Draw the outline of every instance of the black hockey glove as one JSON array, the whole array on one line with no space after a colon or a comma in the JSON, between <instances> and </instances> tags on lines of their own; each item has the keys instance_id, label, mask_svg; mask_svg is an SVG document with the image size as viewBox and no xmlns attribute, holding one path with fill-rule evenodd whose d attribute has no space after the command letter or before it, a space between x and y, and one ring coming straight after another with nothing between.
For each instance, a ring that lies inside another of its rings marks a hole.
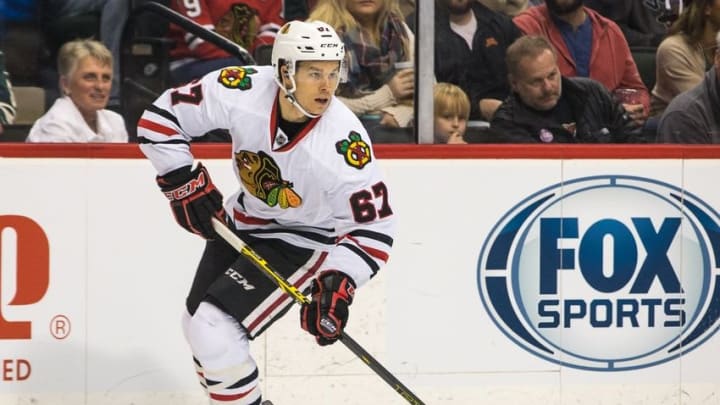
<instances>
[{"instance_id":1,"label":"black hockey glove","mask_svg":"<svg viewBox=\"0 0 720 405\"><path fill-rule=\"evenodd\" d=\"M314 336L319 345L324 346L334 343L341 335L342 331L347 323L349 312L349 306L353 300L355 289L355 284L351 278L339 271L332 270L324 272L313 281L311 291L312 298L310 303L301 308L301 327Z\"/></svg>"},{"instance_id":2,"label":"black hockey glove","mask_svg":"<svg viewBox=\"0 0 720 405\"><path fill-rule=\"evenodd\" d=\"M196 170L191 170L191 166L186 166L172 171L162 176L157 176L156 180L165 196L170 200L170 205L176 220L184 229L208 239L214 239L216 234L212 226L211 218L215 217L224 221L225 213L223 206L223 197L213 184L207 171L199 162Z\"/></svg>"}]
</instances>

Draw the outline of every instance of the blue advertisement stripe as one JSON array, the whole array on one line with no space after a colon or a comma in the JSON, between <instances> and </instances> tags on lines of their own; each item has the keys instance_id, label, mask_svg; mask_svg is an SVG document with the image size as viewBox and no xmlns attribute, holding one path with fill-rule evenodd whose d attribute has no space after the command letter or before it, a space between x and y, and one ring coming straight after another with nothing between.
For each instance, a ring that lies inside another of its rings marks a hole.
<instances>
[{"instance_id":1,"label":"blue advertisement stripe","mask_svg":"<svg viewBox=\"0 0 720 405\"><path fill-rule=\"evenodd\" d=\"M715 267L720 267L720 226L714 221L710 217L706 212L687 200L682 200L680 196L674 194L670 194L675 198L690 209L690 210L696 217L705 231L710 242L711 248L712 248L715 260Z\"/></svg>"},{"instance_id":2,"label":"blue advertisement stripe","mask_svg":"<svg viewBox=\"0 0 720 405\"><path fill-rule=\"evenodd\" d=\"M505 277L487 277L486 282L489 297L489 301L493 306L496 312L504 322L514 333L522 338L526 342L531 344L537 348L550 354L555 354L551 350L544 346L532 336L517 317L514 311L507 291Z\"/></svg>"},{"instance_id":3,"label":"blue advertisement stripe","mask_svg":"<svg viewBox=\"0 0 720 405\"><path fill-rule=\"evenodd\" d=\"M668 350L668 354L680 348L685 347L701 336L710 328L711 328L720 317L720 276L716 276L715 278L713 294L707 310L695 329L679 344Z\"/></svg>"},{"instance_id":4,"label":"blue advertisement stripe","mask_svg":"<svg viewBox=\"0 0 720 405\"><path fill-rule=\"evenodd\" d=\"M515 237L521 226L532 213L543 203L554 196L554 193L546 196L531 204L520 212L507 223L499 233L491 247L488 254L487 259L486 269L493 270L506 269L507 265L510 248Z\"/></svg>"}]
</instances>

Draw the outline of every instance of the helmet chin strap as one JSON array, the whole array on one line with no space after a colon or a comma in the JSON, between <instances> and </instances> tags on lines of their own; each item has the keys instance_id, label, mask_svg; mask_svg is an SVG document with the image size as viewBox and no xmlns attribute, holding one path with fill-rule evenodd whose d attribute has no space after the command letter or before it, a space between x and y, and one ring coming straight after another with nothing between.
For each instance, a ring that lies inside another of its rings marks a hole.
<instances>
[{"instance_id":1,"label":"helmet chin strap","mask_svg":"<svg viewBox=\"0 0 720 405\"><path fill-rule=\"evenodd\" d=\"M305 110L300 104L295 97L293 93L288 93L290 92L285 91L285 98L296 108L302 113L306 116L312 119L321 116L318 114L312 114Z\"/></svg>"},{"instance_id":2,"label":"helmet chin strap","mask_svg":"<svg viewBox=\"0 0 720 405\"><path fill-rule=\"evenodd\" d=\"M296 108L303 114L308 117L312 119L316 118L320 116L319 114L312 114L303 108L297 100L294 95L296 88L296 84L294 80L294 77L290 76L289 79L293 85L290 91L284 86L282 86L282 89L285 94L285 98Z\"/></svg>"}]
</instances>

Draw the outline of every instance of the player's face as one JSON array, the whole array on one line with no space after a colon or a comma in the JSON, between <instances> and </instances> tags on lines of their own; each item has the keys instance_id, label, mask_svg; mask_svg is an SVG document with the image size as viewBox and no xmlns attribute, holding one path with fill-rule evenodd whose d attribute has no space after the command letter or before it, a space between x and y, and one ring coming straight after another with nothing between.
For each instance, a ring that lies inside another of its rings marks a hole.
<instances>
[{"instance_id":1,"label":"player's face","mask_svg":"<svg viewBox=\"0 0 720 405\"><path fill-rule=\"evenodd\" d=\"M112 69L109 65L103 64L98 60L91 56L87 56L79 61L74 71L68 76L62 76L60 80L62 88L78 108L83 115L93 114L97 111L105 108L108 102L112 80Z\"/></svg>"},{"instance_id":2,"label":"player's face","mask_svg":"<svg viewBox=\"0 0 720 405\"><path fill-rule=\"evenodd\" d=\"M513 89L519 96L524 103L530 107L540 111L546 111L555 107L561 94L561 75L556 62L555 56L551 51L546 49L536 57L525 57L520 60L517 77L511 77L511 85Z\"/></svg>"},{"instance_id":3,"label":"player's face","mask_svg":"<svg viewBox=\"0 0 720 405\"><path fill-rule=\"evenodd\" d=\"M302 107L308 112L315 115L321 114L326 110L337 87L340 79L339 66L339 62L335 61L302 61L297 64L295 78L296 86L295 97Z\"/></svg>"}]
</instances>

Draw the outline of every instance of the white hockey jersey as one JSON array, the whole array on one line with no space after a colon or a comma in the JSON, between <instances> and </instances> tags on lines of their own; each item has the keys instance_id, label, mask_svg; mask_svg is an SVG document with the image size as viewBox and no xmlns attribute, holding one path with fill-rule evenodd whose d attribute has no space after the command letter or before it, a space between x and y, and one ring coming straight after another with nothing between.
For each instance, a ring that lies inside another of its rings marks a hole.
<instances>
[{"instance_id":1,"label":"white hockey jersey","mask_svg":"<svg viewBox=\"0 0 720 405\"><path fill-rule=\"evenodd\" d=\"M225 203L227 212L231 215L237 228L252 231L253 236L282 239L294 245L329 252L320 270L337 269L351 276L359 287L375 274L388 259L395 231L395 215L391 207L390 194L376 161L368 135L357 117L340 101L334 97L323 115L310 121L306 127L291 140L279 128L278 98L280 93L270 66L230 67L210 73L200 80L166 91L145 111L138 124L140 148L161 175L194 162L188 142L214 129L227 129L232 137L232 166L240 187Z\"/></svg>"}]
</instances>

